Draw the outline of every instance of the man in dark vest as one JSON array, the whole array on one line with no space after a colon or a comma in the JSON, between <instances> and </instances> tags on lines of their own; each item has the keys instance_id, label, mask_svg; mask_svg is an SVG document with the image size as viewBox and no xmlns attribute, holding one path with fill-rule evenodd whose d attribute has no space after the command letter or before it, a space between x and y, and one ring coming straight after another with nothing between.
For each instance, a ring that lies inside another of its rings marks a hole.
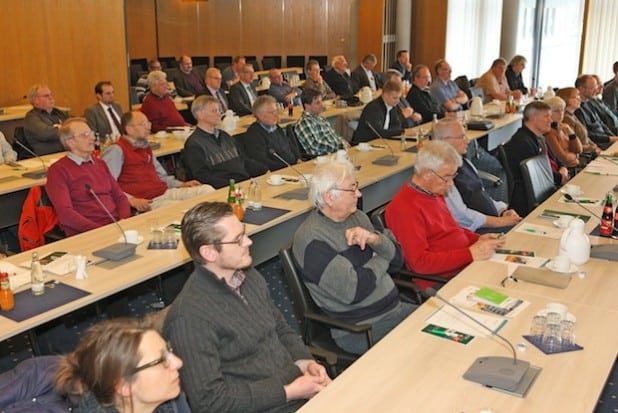
<instances>
[{"instance_id":1,"label":"man in dark vest","mask_svg":"<svg viewBox=\"0 0 618 413\"><path fill-rule=\"evenodd\" d=\"M458 170L454 180L455 184L447 194L446 201L449 210L459 225L472 231L487 232L497 232L506 231L522 219L515 210L509 209L504 202L496 201L486 192L481 179L476 168L465 156L469 142L461 123L454 118L443 118L433 128L433 139L447 141L462 157L463 164Z\"/></svg>"},{"instance_id":2,"label":"man in dark vest","mask_svg":"<svg viewBox=\"0 0 618 413\"><path fill-rule=\"evenodd\" d=\"M182 182L169 175L155 157L149 145L148 139L151 125L147 118L141 111L127 112L121 117L121 129L122 135L118 141L104 152L103 157L112 174L128 197L132 207L140 211L144 211L157 208L170 202L183 200L204 194L215 190L209 185L203 185L195 180Z\"/></svg>"}]
</instances>

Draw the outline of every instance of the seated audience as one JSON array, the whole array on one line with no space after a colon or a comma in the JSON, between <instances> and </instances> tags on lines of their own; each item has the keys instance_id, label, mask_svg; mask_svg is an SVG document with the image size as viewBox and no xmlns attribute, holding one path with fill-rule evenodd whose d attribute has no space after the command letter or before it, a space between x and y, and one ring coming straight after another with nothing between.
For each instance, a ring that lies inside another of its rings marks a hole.
<instances>
[{"instance_id":1,"label":"seated audience","mask_svg":"<svg viewBox=\"0 0 618 413\"><path fill-rule=\"evenodd\" d=\"M206 86L205 95L209 95L215 97L219 101L221 108L222 113L225 113L229 108L229 104L225 91L221 88L222 82L222 75L219 69L212 67L206 71L205 80Z\"/></svg>"},{"instance_id":2,"label":"seated audience","mask_svg":"<svg viewBox=\"0 0 618 413\"><path fill-rule=\"evenodd\" d=\"M176 127L185 126L186 124L182 116L177 109L173 101L168 94L168 89L169 85L167 81L167 75L161 71L154 71L149 73L148 80L150 91L145 97L140 110L144 113L152 124L152 131L157 132L165 129L169 127Z\"/></svg>"},{"instance_id":3,"label":"seated audience","mask_svg":"<svg viewBox=\"0 0 618 413\"><path fill-rule=\"evenodd\" d=\"M510 90L513 91L519 90L521 93L521 95L528 95L528 88L524 84L522 76L522 72L525 68L527 61L525 57L520 55L515 55L511 60L508 65L506 69L505 75Z\"/></svg>"},{"instance_id":4,"label":"seated audience","mask_svg":"<svg viewBox=\"0 0 618 413\"><path fill-rule=\"evenodd\" d=\"M172 348L155 329L139 319L120 318L102 321L90 328L82 338L73 352L62 358L55 379L56 390L72 399L79 399L79 412L125 412L140 413L189 412L184 395L180 396L181 392L179 372L183 365L182 360L174 354Z\"/></svg>"},{"instance_id":5,"label":"seated audience","mask_svg":"<svg viewBox=\"0 0 618 413\"><path fill-rule=\"evenodd\" d=\"M508 96L511 95L516 99L520 99L522 92L519 90L511 90L505 75L506 68L507 64L505 59L499 58L492 62L491 68L480 77L474 86L484 89L485 103L495 99L496 100L506 101Z\"/></svg>"},{"instance_id":6,"label":"seated audience","mask_svg":"<svg viewBox=\"0 0 618 413\"><path fill-rule=\"evenodd\" d=\"M363 58L359 66L352 71L350 75L353 87L353 93L357 93L362 87L368 87L373 91L382 88L383 83L381 77L373 71L377 63L377 57L373 54L366 54Z\"/></svg>"},{"instance_id":7,"label":"seated audience","mask_svg":"<svg viewBox=\"0 0 618 413\"><path fill-rule=\"evenodd\" d=\"M59 138L58 127L69 117L66 113L56 108L54 98L48 86L37 84L30 88L27 95L29 101L34 108L25 114L24 123L24 131L27 143L31 146L32 150L38 155L42 155L60 152L64 150Z\"/></svg>"},{"instance_id":8,"label":"seated audience","mask_svg":"<svg viewBox=\"0 0 618 413\"><path fill-rule=\"evenodd\" d=\"M46 187L46 191L58 216L60 226L67 236L84 232L113 222L92 193L93 191L116 220L127 218L131 215L130 205L126 195L111 174L105 162L98 158L92 156L95 139L94 133L83 118L70 118L63 123L59 129L61 143L69 150L67 155L51 165L48 171Z\"/></svg>"},{"instance_id":9,"label":"seated audience","mask_svg":"<svg viewBox=\"0 0 618 413\"><path fill-rule=\"evenodd\" d=\"M119 140L104 151L103 158L109 168L112 175L118 182L123 191L127 194L132 207L141 212L160 207L175 201L184 200L208 193L214 190L210 185L203 185L195 180L182 182L169 175L153 154L148 141L150 134L150 123L142 111L126 112L122 117L121 124L122 135Z\"/></svg>"},{"instance_id":10,"label":"seated audience","mask_svg":"<svg viewBox=\"0 0 618 413\"><path fill-rule=\"evenodd\" d=\"M596 80L591 75L580 75L575 82L575 86L579 91L581 102L580 108L575 111L575 116L579 119L581 123L585 125L589 136L601 149L605 149L618 140L618 138L603 121L596 110L592 101L596 93Z\"/></svg>"},{"instance_id":11,"label":"seated audience","mask_svg":"<svg viewBox=\"0 0 618 413\"><path fill-rule=\"evenodd\" d=\"M432 274L448 280L472 261L489 259L504 242L504 238L497 239L496 234L479 235L458 225L448 209L444 197L453 185L453 180L461 163L461 157L450 144L442 141L430 141L419 151L414 167L414 172L410 181L404 184L386 207L385 216L387 227L391 229L402 248L406 267L414 272L422 274ZM415 280L423 288L435 286L431 281Z\"/></svg>"},{"instance_id":12,"label":"seated audience","mask_svg":"<svg viewBox=\"0 0 618 413\"><path fill-rule=\"evenodd\" d=\"M193 69L193 65L191 57L183 54L178 61L179 65L177 73L172 80L174 83L178 94L183 97L205 95L205 85L203 80L199 74Z\"/></svg>"},{"instance_id":13,"label":"seated audience","mask_svg":"<svg viewBox=\"0 0 618 413\"><path fill-rule=\"evenodd\" d=\"M446 114L444 109L430 94L428 88L431 81L431 75L428 67L424 65L418 65L414 67L412 74L413 78L412 85L406 97L407 100L413 109L422 116L421 123L431 122L435 114L440 119Z\"/></svg>"},{"instance_id":14,"label":"seated audience","mask_svg":"<svg viewBox=\"0 0 618 413\"><path fill-rule=\"evenodd\" d=\"M462 163L454 179L454 185L446 194L445 199L449 210L459 225L472 231L487 232L505 232L521 220L518 214L513 210L508 208L506 203L494 200L486 191L477 169L466 156L469 140L461 123L453 118L444 118L434 125L432 131L432 139L438 141L444 141L450 144L461 157Z\"/></svg>"},{"instance_id":15,"label":"seated audience","mask_svg":"<svg viewBox=\"0 0 618 413\"><path fill-rule=\"evenodd\" d=\"M229 98L230 107L237 115L242 116L251 114L251 108L257 97L257 92L252 83L253 81L255 71L251 64L244 64L239 73L239 78L240 80L230 87Z\"/></svg>"},{"instance_id":16,"label":"seated audience","mask_svg":"<svg viewBox=\"0 0 618 413\"><path fill-rule=\"evenodd\" d=\"M17 159L17 153L13 150L12 146L8 143L3 133L0 131L0 164L5 164L15 162Z\"/></svg>"},{"instance_id":17,"label":"seated audience","mask_svg":"<svg viewBox=\"0 0 618 413\"><path fill-rule=\"evenodd\" d=\"M384 85L381 95L366 105L362 112L359 120L358 127L354 133L352 140L353 144L370 141L379 137L391 137L403 135L412 135L413 130L405 127L403 114L399 104L402 93L402 86L401 82L395 81L389 81Z\"/></svg>"},{"instance_id":18,"label":"seated audience","mask_svg":"<svg viewBox=\"0 0 618 413\"><path fill-rule=\"evenodd\" d=\"M593 106L599 115L601 119L615 135L618 133L618 117L604 101L603 102L602 96L604 87L602 81L598 75L594 74L590 75L595 79L596 83L596 88L593 96L590 100L590 102Z\"/></svg>"},{"instance_id":19,"label":"seated audience","mask_svg":"<svg viewBox=\"0 0 618 413\"><path fill-rule=\"evenodd\" d=\"M407 129L417 125L422 119L422 116L413 109L410 105L406 98L407 93L403 86L401 74L400 72L394 69L389 69L383 76L384 84L392 80L397 82L402 83L402 95L400 98L398 105L404 117L404 125Z\"/></svg>"},{"instance_id":20,"label":"seated audience","mask_svg":"<svg viewBox=\"0 0 618 413\"><path fill-rule=\"evenodd\" d=\"M331 382L323 367L314 361L297 333L292 330L271 299L265 280L251 265L252 259L249 248L252 242L246 233L245 227L233 213L229 204L218 202L212 203L204 202L195 206L186 213L182 221L182 240L194 263L195 269L171 307L165 321L164 334L174 345L174 350L186 363L179 375L193 412L293 412Z\"/></svg>"},{"instance_id":21,"label":"seated audience","mask_svg":"<svg viewBox=\"0 0 618 413\"><path fill-rule=\"evenodd\" d=\"M234 138L218 127L221 117L219 101L211 96L200 96L193 102L191 110L198 123L196 129L189 137L185 143L181 157L190 177L202 183L211 185L215 188L220 188L228 185L231 178L238 182L248 179L252 176L258 176L266 172L266 168L254 160L242 158Z\"/></svg>"},{"instance_id":22,"label":"seated audience","mask_svg":"<svg viewBox=\"0 0 618 413\"><path fill-rule=\"evenodd\" d=\"M431 85L429 91L431 96L442 108L445 112L453 112L467 109L465 105L468 101L468 97L451 78L452 70L450 64L443 59L439 59L434 68L437 78Z\"/></svg>"},{"instance_id":23,"label":"seated audience","mask_svg":"<svg viewBox=\"0 0 618 413\"><path fill-rule=\"evenodd\" d=\"M552 122L550 106L540 101L533 101L524 107L523 118L523 124L512 137L504 146L508 157L509 166L511 170L514 180L514 186L510 200L510 204L517 212L521 216L527 215L530 211L528 206L520 164L523 160L543 154L547 156L550 163L547 144L543 135L551 129L551 122ZM566 168L562 166L557 171L553 171L553 175L554 183L558 186L564 184L568 179L568 172Z\"/></svg>"},{"instance_id":24,"label":"seated audience","mask_svg":"<svg viewBox=\"0 0 618 413\"><path fill-rule=\"evenodd\" d=\"M582 152L582 145L572 128L563 121L566 103L558 96L545 99L543 101L551 107L551 130L543 134L549 146L550 157L556 162L552 166L552 170L555 170L554 165L564 166L568 168L578 167L579 163L579 156Z\"/></svg>"},{"instance_id":25,"label":"seated audience","mask_svg":"<svg viewBox=\"0 0 618 413\"><path fill-rule=\"evenodd\" d=\"M155 59L148 62L148 72L144 74L138 79L136 87L136 92L139 102L142 102L145 96L149 92L148 77L148 73L155 71L162 71L162 67L160 62ZM173 100L177 95L177 91L168 84L168 94Z\"/></svg>"},{"instance_id":26,"label":"seated audience","mask_svg":"<svg viewBox=\"0 0 618 413\"><path fill-rule=\"evenodd\" d=\"M323 111L321 94L313 90L305 90L302 96L302 101L304 110L294 128L298 141L308 156L319 156L334 152L345 147L343 138L336 133L329 122L319 114Z\"/></svg>"},{"instance_id":27,"label":"seated audience","mask_svg":"<svg viewBox=\"0 0 618 413\"><path fill-rule=\"evenodd\" d=\"M232 61L232 64L224 69L222 73L223 81L222 85L224 89L229 91L232 86L240 81L240 77L239 76L242 69L246 63L245 57L241 56L235 56Z\"/></svg>"},{"instance_id":28,"label":"seated audience","mask_svg":"<svg viewBox=\"0 0 618 413\"><path fill-rule=\"evenodd\" d=\"M332 67L324 73L324 79L336 95L346 98L351 96L354 94L353 90L352 81L347 71L348 65L347 61L343 55L339 55L334 57L331 63Z\"/></svg>"},{"instance_id":29,"label":"seated audience","mask_svg":"<svg viewBox=\"0 0 618 413\"><path fill-rule=\"evenodd\" d=\"M582 145L583 154L588 154L588 158L593 158L600 154L601 150L596 144L596 143L589 138L587 129L575 115L575 111L580 108L581 104L579 90L574 87L569 87L558 90L557 95L566 103L563 122L572 128Z\"/></svg>"},{"instance_id":30,"label":"seated audience","mask_svg":"<svg viewBox=\"0 0 618 413\"><path fill-rule=\"evenodd\" d=\"M296 105L300 104L300 100L301 90L298 88L290 86L288 82L284 78L280 69L274 68L269 71L270 86L268 92L269 95L275 98L277 102L281 103L287 106L291 104Z\"/></svg>"},{"instance_id":31,"label":"seated audience","mask_svg":"<svg viewBox=\"0 0 618 413\"><path fill-rule=\"evenodd\" d=\"M388 229L383 233L376 232L367 215L355 207L361 195L354 167L350 162L331 161L316 167L310 185L310 201L315 207L298 229L294 237L293 254L300 267L303 280L317 305L329 316L355 324L371 324L373 341L378 341L412 312L414 307L407 303L400 302L397 289L389 273L400 270L403 263L401 248ZM330 333L338 346L351 353L362 354L368 349L366 335L351 333L333 328Z\"/></svg>"},{"instance_id":32,"label":"seated audience","mask_svg":"<svg viewBox=\"0 0 618 413\"><path fill-rule=\"evenodd\" d=\"M412 82L412 65L409 54L407 50L399 50L396 54L396 60L391 64L390 69L394 69L398 71L401 75L403 81L407 81Z\"/></svg>"},{"instance_id":33,"label":"seated audience","mask_svg":"<svg viewBox=\"0 0 618 413\"><path fill-rule=\"evenodd\" d=\"M121 106L114 101L114 88L110 81L100 81L95 86L94 90L98 102L85 110L85 117L90 127L99 137L99 139L103 139L107 136L114 138L120 136L120 118L123 112Z\"/></svg>"},{"instance_id":34,"label":"seated audience","mask_svg":"<svg viewBox=\"0 0 618 413\"><path fill-rule=\"evenodd\" d=\"M602 93L602 97L607 106L612 110L614 114L618 115L618 60L613 65L614 78L610 81L605 84L604 89Z\"/></svg>"},{"instance_id":35,"label":"seated audience","mask_svg":"<svg viewBox=\"0 0 618 413\"><path fill-rule=\"evenodd\" d=\"M284 163L271 153L273 150L289 164L294 164L298 162L300 157L298 146L294 140L287 136L286 131L277 125L279 118L277 107L277 103L273 97L268 95L264 95L257 98L252 109L253 114L257 121L251 124L244 135L240 137L247 157L252 159L262 164L264 169L272 171L286 167Z\"/></svg>"},{"instance_id":36,"label":"seated audience","mask_svg":"<svg viewBox=\"0 0 618 413\"><path fill-rule=\"evenodd\" d=\"M312 59L307 62L306 67L306 73L307 77L303 86L303 90L314 90L318 92L321 96L323 100L328 100L335 99L336 95L330 87L324 80L321 74L320 66L318 61Z\"/></svg>"}]
</instances>

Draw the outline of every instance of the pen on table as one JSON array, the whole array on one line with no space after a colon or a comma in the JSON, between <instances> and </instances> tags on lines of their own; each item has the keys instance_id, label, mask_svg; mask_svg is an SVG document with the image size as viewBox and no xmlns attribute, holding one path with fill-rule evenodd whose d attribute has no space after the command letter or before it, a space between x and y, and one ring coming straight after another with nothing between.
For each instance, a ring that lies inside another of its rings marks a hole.
<instances>
[{"instance_id":1,"label":"pen on table","mask_svg":"<svg viewBox=\"0 0 618 413\"><path fill-rule=\"evenodd\" d=\"M560 219L560 215L557 215L546 212L543 212L541 215L542 218L549 218Z\"/></svg>"},{"instance_id":2,"label":"pen on table","mask_svg":"<svg viewBox=\"0 0 618 413\"><path fill-rule=\"evenodd\" d=\"M384 149L387 147L384 145L371 144L370 146L373 148L377 148Z\"/></svg>"},{"instance_id":3,"label":"pen on table","mask_svg":"<svg viewBox=\"0 0 618 413\"><path fill-rule=\"evenodd\" d=\"M538 230L531 228L527 228L523 230L526 232L533 233L535 233L545 235L547 235L547 232Z\"/></svg>"}]
</instances>

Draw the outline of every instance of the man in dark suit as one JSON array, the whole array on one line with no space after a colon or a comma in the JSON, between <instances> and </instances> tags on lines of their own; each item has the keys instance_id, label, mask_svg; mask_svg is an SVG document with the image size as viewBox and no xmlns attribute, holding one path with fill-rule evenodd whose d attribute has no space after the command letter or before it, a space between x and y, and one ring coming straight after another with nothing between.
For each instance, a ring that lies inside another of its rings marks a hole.
<instances>
[{"instance_id":1,"label":"man in dark suit","mask_svg":"<svg viewBox=\"0 0 618 413\"><path fill-rule=\"evenodd\" d=\"M100 81L95 86L95 94L98 102L86 109L84 115L90 128L101 137L108 135L111 137L117 137L121 135L120 126L120 122L123 111L120 105L114 102L114 88L111 82L107 81Z\"/></svg>"},{"instance_id":2,"label":"man in dark suit","mask_svg":"<svg viewBox=\"0 0 618 413\"><path fill-rule=\"evenodd\" d=\"M412 65L410 61L409 54L407 50L399 50L396 55L396 61L391 65L390 69L395 69L400 72L402 76L402 80L407 81L412 81Z\"/></svg>"},{"instance_id":3,"label":"man in dark suit","mask_svg":"<svg viewBox=\"0 0 618 413\"><path fill-rule=\"evenodd\" d=\"M254 76L254 67L250 64L244 64L239 74L240 81L235 84L230 88L229 99L230 107L237 115L242 116L252 114L251 108L257 97L257 92L252 83Z\"/></svg>"},{"instance_id":4,"label":"man in dark suit","mask_svg":"<svg viewBox=\"0 0 618 413\"><path fill-rule=\"evenodd\" d=\"M349 97L353 95L353 90L351 78L347 71L348 64L344 56L340 55L334 57L332 61L332 68L325 72L324 79L329 86L338 96Z\"/></svg>"},{"instance_id":5,"label":"man in dark suit","mask_svg":"<svg viewBox=\"0 0 618 413\"><path fill-rule=\"evenodd\" d=\"M381 95L368 104L363 110L360 117L358 127L352 139L353 144L370 141L378 137L374 131L369 127L369 123L382 137L390 137L404 135L412 135L413 131L411 128L405 128L404 119L405 116L399 104L402 91L402 86L401 82L395 80L391 80L384 85ZM406 112L411 108L405 108Z\"/></svg>"},{"instance_id":6,"label":"man in dark suit","mask_svg":"<svg viewBox=\"0 0 618 413\"><path fill-rule=\"evenodd\" d=\"M205 94L205 87L204 82L193 68L191 56L184 55L179 58L179 69L172 79L179 95L183 97L192 96L197 96Z\"/></svg>"},{"instance_id":7,"label":"man in dark suit","mask_svg":"<svg viewBox=\"0 0 618 413\"><path fill-rule=\"evenodd\" d=\"M205 95L209 95L215 97L219 101L221 108L222 113L226 112L230 106L227 97L225 93L221 88L222 84L222 72L217 68L213 67L206 70L205 81L206 86Z\"/></svg>"},{"instance_id":8,"label":"man in dark suit","mask_svg":"<svg viewBox=\"0 0 618 413\"><path fill-rule=\"evenodd\" d=\"M351 78L353 86L353 92L356 93L363 87L368 87L373 91L382 88L382 80L380 76L373 71L373 70L377 63L377 57L373 54L367 54L362 60L361 64L351 72Z\"/></svg>"}]
</instances>

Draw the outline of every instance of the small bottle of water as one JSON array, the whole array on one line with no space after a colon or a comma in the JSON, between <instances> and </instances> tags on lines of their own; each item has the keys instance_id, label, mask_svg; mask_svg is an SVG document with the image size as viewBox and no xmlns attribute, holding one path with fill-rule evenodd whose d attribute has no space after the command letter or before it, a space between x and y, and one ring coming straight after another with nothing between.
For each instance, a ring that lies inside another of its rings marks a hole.
<instances>
[{"instance_id":1,"label":"small bottle of water","mask_svg":"<svg viewBox=\"0 0 618 413\"><path fill-rule=\"evenodd\" d=\"M405 151L407 148L407 138L406 136L402 134L401 137L401 151Z\"/></svg>"},{"instance_id":2,"label":"small bottle of water","mask_svg":"<svg viewBox=\"0 0 618 413\"><path fill-rule=\"evenodd\" d=\"M40 261L39 260L38 254L35 250L32 255L31 270L31 291L33 295L41 295L45 293L44 277Z\"/></svg>"}]
</instances>

